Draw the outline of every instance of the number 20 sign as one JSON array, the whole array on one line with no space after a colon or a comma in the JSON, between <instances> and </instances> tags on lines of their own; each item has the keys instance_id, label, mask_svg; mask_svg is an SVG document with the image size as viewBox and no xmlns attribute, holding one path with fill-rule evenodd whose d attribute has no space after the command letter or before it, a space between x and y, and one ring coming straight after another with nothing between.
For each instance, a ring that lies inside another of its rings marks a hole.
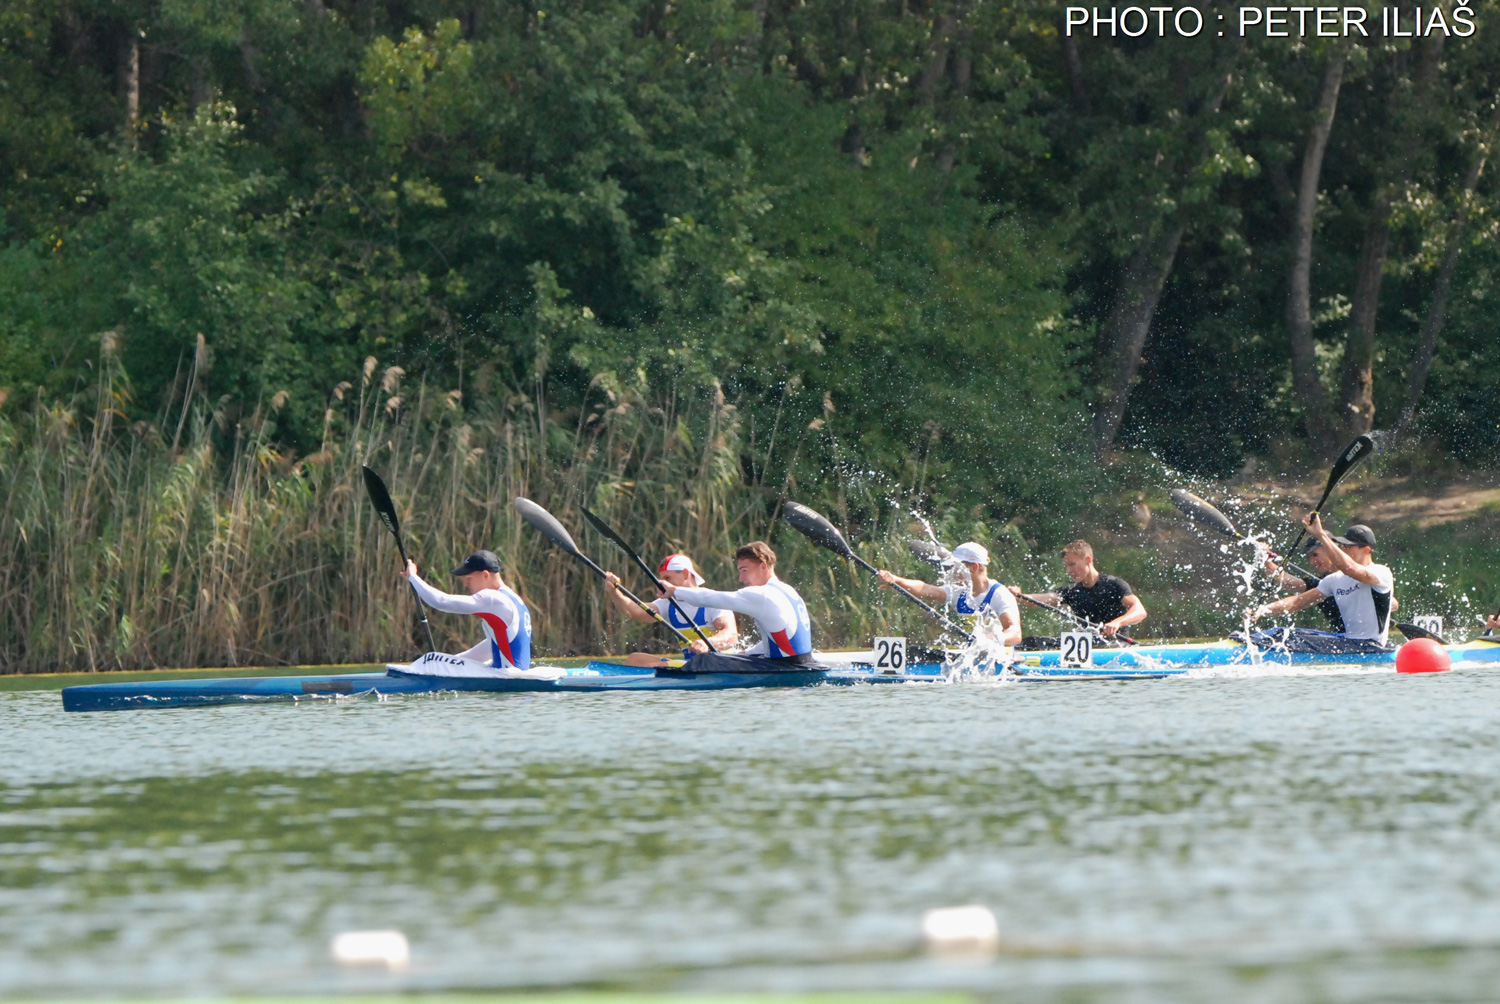
<instances>
[{"instance_id":1,"label":"number 20 sign","mask_svg":"<svg viewBox=\"0 0 1500 1004\"><path fill-rule=\"evenodd\" d=\"M1060 665L1075 668L1092 665L1093 635L1087 632L1064 632L1059 637Z\"/></svg>"}]
</instances>

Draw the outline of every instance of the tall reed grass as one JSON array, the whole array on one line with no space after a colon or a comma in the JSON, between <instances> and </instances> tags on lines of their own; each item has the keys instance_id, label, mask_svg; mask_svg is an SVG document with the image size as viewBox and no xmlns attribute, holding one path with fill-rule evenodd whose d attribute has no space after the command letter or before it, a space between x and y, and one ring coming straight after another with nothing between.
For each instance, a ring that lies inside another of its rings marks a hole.
<instances>
[{"instance_id":1,"label":"tall reed grass","mask_svg":"<svg viewBox=\"0 0 1500 1004\"><path fill-rule=\"evenodd\" d=\"M650 583L585 526L576 509L581 501L613 524L651 560L672 549L693 553L714 587L735 588L731 550L746 539L771 538L783 556L779 570L809 598L820 646L867 639L873 631L921 629L911 610L872 600L869 581L774 524L779 500L790 492L847 519L852 495L876 490L836 472L824 476L812 454L823 433L796 408L769 408L758 432L722 394L653 393L598 377L581 408L555 414L524 393L467 394L413 380L371 357L328 400L320 449L297 459L279 450L271 437L284 393L237 417L231 402L209 403L191 389L206 355L202 341L182 399L156 422L127 421L130 387L105 336L96 389L71 406L35 403L0 425L0 672L34 672L405 660L420 651L413 598L399 576L394 545L365 498L358 468L367 462L384 476L400 509L409 551L431 581L452 588L447 569L472 549L486 546L502 556L505 576L533 606L539 653L561 655L669 645L660 628L632 626L612 610L595 578L520 522L511 503L520 494L554 511L589 554L645 595ZM440 648L470 645L478 631L466 618L432 617ZM878 512L868 497L852 504Z\"/></svg>"}]
</instances>

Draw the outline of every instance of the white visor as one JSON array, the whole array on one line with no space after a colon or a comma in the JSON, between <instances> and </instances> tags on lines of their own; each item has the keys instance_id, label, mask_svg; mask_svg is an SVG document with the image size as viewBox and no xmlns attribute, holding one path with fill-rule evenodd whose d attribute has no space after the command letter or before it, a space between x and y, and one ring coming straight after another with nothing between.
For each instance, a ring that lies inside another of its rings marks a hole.
<instances>
[{"instance_id":1,"label":"white visor","mask_svg":"<svg viewBox=\"0 0 1500 1004\"><path fill-rule=\"evenodd\" d=\"M952 550L952 556L956 561L985 565L989 565L989 556L987 550L982 546L973 542L964 542Z\"/></svg>"}]
</instances>

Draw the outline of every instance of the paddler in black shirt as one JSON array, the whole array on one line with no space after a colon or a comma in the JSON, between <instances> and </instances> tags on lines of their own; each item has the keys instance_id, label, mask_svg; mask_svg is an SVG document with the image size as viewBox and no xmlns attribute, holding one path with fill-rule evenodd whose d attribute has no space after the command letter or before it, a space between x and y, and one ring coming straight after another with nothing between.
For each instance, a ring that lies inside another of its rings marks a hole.
<instances>
[{"instance_id":1,"label":"paddler in black shirt","mask_svg":"<svg viewBox=\"0 0 1500 1004\"><path fill-rule=\"evenodd\" d=\"M1074 583L1057 594L1024 594L1028 599L1051 605L1065 604L1079 617L1098 626L1099 633L1106 638L1116 636L1122 629L1142 622L1147 616L1147 610L1128 583L1119 577L1105 574L1096 569L1091 545L1084 540L1074 540L1062 550L1063 567ZM1008 587L1017 596L1023 596L1018 587Z\"/></svg>"}]
</instances>

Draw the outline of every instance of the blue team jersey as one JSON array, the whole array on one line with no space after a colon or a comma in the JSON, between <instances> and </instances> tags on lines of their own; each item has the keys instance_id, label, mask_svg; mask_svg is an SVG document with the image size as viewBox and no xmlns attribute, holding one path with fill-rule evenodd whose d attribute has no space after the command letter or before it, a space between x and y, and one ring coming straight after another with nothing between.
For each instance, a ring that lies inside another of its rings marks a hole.
<instances>
[{"instance_id":1,"label":"blue team jersey","mask_svg":"<svg viewBox=\"0 0 1500 1004\"><path fill-rule=\"evenodd\" d=\"M778 631L771 634L769 638L771 650L769 654L775 657L787 657L811 654L812 648L810 619L805 603L796 590L780 580L775 580L768 584L777 589L790 603L795 613L796 625L792 632Z\"/></svg>"},{"instance_id":2,"label":"blue team jersey","mask_svg":"<svg viewBox=\"0 0 1500 1004\"><path fill-rule=\"evenodd\" d=\"M523 670L530 669L532 625L529 609L523 600L512 590L503 587L496 590L513 603L520 618L512 638L509 627L500 617L492 614L478 614L491 628L494 636L491 643L492 651L492 665L498 668L512 667Z\"/></svg>"}]
</instances>

